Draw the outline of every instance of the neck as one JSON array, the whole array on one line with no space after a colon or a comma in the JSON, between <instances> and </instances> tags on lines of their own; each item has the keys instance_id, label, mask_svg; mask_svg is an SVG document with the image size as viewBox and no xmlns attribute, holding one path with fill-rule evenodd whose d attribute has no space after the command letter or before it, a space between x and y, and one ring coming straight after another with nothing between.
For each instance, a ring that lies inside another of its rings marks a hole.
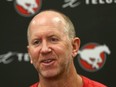
<instances>
[{"instance_id":1,"label":"neck","mask_svg":"<svg viewBox=\"0 0 116 87\"><path fill-rule=\"evenodd\" d=\"M50 79L51 78L47 79L41 79L40 77L40 82L38 87L82 87L83 84L82 81L81 77L77 74L75 67L74 69L74 64L72 69L71 67L70 70L68 73L64 73L59 77L58 78L54 78Z\"/></svg>"}]
</instances>

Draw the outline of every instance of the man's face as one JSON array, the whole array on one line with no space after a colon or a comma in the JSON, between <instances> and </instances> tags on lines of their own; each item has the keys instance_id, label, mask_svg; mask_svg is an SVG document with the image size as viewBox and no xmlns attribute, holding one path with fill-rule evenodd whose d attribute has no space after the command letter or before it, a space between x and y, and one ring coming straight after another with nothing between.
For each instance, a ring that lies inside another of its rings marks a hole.
<instances>
[{"instance_id":1,"label":"man's face","mask_svg":"<svg viewBox=\"0 0 116 87\"><path fill-rule=\"evenodd\" d=\"M40 76L47 78L52 77L58 76L60 74L68 71L69 67L73 60L72 57L72 48L73 50L72 44L70 39L68 38L67 33L64 32L64 24L62 24L62 22L53 21L51 18L46 20L45 19L43 23L42 20L44 20L40 18L41 22L39 23L36 22L30 26L30 32L28 50L31 60L34 66L37 70Z\"/></svg>"}]
</instances>

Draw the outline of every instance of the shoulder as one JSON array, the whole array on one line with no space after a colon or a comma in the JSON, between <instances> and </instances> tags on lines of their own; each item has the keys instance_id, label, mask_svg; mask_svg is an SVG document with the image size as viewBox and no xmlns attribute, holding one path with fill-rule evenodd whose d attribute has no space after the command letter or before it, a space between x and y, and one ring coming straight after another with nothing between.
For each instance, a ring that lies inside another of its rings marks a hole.
<instances>
[{"instance_id":1,"label":"shoulder","mask_svg":"<svg viewBox=\"0 0 116 87\"><path fill-rule=\"evenodd\" d=\"M30 86L31 87L38 87L39 82L36 83Z\"/></svg>"},{"instance_id":2,"label":"shoulder","mask_svg":"<svg viewBox=\"0 0 116 87\"><path fill-rule=\"evenodd\" d=\"M108 87L103 84L99 82L95 81L83 76L81 76L83 81L84 85L83 87Z\"/></svg>"}]
</instances>

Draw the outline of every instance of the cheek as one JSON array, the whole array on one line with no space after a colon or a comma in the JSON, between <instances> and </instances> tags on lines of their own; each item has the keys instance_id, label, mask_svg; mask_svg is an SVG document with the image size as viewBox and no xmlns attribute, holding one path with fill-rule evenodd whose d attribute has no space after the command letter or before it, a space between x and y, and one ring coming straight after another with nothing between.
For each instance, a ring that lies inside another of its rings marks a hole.
<instances>
[{"instance_id":1,"label":"cheek","mask_svg":"<svg viewBox=\"0 0 116 87\"><path fill-rule=\"evenodd\" d=\"M39 57L38 50L34 49L32 49L30 53L31 55L31 62L38 71L39 61Z\"/></svg>"},{"instance_id":2,"label":"cheek","mask_svg":"<svg viewBox=\"0 0 116 87\"><path fill-rule=\"evenodd\" d=\"M38 59L38 50L36 49L31 49L30 52L30 56L33 63L36 63Z\"/></svg>"},{"instance_id":3,"label":"cheek","mask_svg":"<svg viewBox=\"0 0 116 87\"><path fill-rule=\"evenodd\" d=\"M66 46L67 45L63 46L59 47L61 46L59 46L56 51L57 51L58 58L58 62L59 66L64 67L68 67L70 63L71 63L73 58L72 59L71 52L71 48Z\"/></svg>"},{"instance_id":4,"label":"cheek","mask_svg":"<svg viewBox=\"0 0 116 87\"><path fill-rule=\"evenodd\" d=\"M56 54L60 56L61 55L65 53L65 47L61 45L56 45L52 46L52 47Z\"/></svg>"},{"instance_id":5,"label":"cheek","mask_svg":"<svg viewBox=\"0 0 116 87\"><path fill-rule=\"evenodd\" d=\"M55 51L58 56L61 57L69 58L71 55L71 51L72 53L71 48L69 44L59 44L61 45L54 46Z\"/></svg>"}]
</instances>

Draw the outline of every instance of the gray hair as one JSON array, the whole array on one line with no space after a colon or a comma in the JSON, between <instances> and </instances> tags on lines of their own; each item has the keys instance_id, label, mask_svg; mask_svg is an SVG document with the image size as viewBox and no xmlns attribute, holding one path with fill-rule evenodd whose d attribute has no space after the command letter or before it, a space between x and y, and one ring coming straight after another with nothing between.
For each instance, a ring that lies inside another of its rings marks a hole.
<instances>
[{"instance_id":1,"label":"gray hair","mask_svg":"<svg viewBox=\"0 0 116 87\"><path fill-rule=\"evenodd\" d=\"M75 29L73 24L69 17L65 15L64 14L59 12L64 19L66 23L67 26L66 27L69 38L74 38L76 35Z\"/></svg>"}]
</instances>

